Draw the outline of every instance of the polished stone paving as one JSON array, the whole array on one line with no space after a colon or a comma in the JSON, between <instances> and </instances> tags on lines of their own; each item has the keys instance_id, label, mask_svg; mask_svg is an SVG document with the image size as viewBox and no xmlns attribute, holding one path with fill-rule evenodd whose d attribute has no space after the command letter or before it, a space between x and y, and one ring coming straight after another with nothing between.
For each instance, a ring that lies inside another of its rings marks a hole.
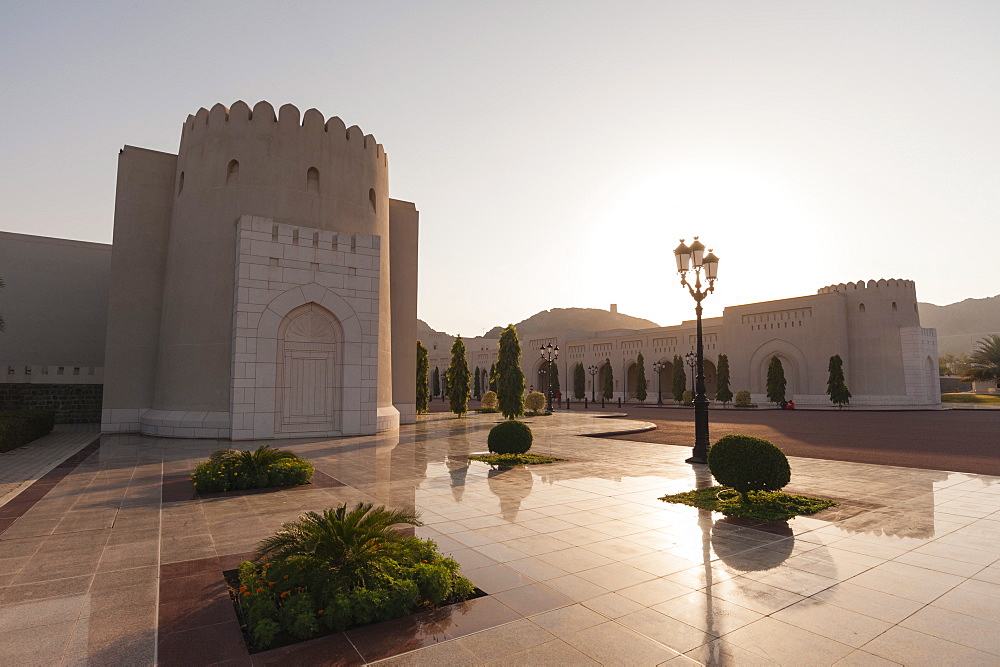
<instances>
[{"instance_id":1,"label":"polished stone paving","mask_svg":"<svg viewBox=\"0 0 1000 667\"><path fill-rule=\"evenodd\" d=\"M836 499L842 504L813 517L760 526L657 500L662 495L712 483L706 471L683 463L688 448L579 436L643 425L576 414L532 419L536 453L557 455L567 462L501 471L465 458L482 450L495 415L473 415L461 420L433 414L394 433L373 437L282 444L313 460L328 482L281 492L197 499L178 481L221 443L121 435L101 438L100 446L0 534L0 664L359 664L381 660L391 664L835 664L974 665L1000 662L1000 477L794 458L791 490ZM418 508L426 525L416 530L462 563L465 574L490 595L420 619L403 619L310 642L293 650L247 656L220 577L259 541L302 511L362 500Z\"/></svg>"}]
</instances>

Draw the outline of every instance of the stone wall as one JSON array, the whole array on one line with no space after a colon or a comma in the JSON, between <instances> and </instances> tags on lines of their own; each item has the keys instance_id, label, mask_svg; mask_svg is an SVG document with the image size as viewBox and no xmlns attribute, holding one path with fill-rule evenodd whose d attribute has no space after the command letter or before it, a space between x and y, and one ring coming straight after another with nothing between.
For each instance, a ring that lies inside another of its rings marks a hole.
<instances>
[{"instance_id":1,"label":"stone wall","mask_svg":"<svg viewBox=\"0 0 1000 667\"><path fill-rule=\"evenodd\" d=\"M37 409L51 409L56 411L56 424L100 423L103 392L103 384L47 384L5 383L0 385L0 412L12 410Z\"/></svg>"}]
</instances>

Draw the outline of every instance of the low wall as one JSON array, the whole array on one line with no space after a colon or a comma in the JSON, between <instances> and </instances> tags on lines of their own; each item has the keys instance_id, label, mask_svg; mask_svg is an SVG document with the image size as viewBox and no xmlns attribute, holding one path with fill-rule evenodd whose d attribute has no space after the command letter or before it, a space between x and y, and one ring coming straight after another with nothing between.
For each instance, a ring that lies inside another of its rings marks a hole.
<instances>
[{"instance_id":1,"label":"low wall","mask_svg":"<svg viewBox=\"0 0 1000 667\"><path fill-rule=\"evenodd\" d=\"M32 409L50 409L56 412L56 424L100 423L103 392L103 384L80 384L0 383L0 412L13 410Z\"/></svg>"}]
</instances>

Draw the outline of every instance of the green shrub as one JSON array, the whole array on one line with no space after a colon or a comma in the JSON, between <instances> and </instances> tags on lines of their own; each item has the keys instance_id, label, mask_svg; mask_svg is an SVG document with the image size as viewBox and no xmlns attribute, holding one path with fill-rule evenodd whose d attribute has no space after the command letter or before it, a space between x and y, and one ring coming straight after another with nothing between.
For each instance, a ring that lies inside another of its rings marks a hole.
<instances>
[{"instance_id":1,"label":"green shrub","mask_svg":"<svg viewBox=\"0 0 1000 667\"><path fill-rule=\"evenodd\" d=\"M406 536L392 527L397 524L422 525L414 512L360 504L349 510L345 504L320 513L308 512L299 521L285 524L280 532L260 543L254 560L240 564L239 589L234 592L241 606L253 648L262 650L291 638L301 640L359 625L405 616L425 606L466 599L475 589L459 572L458 562L442 556L432 541Z\"/></svg>"},{"instance_id":2,"label":"green shrub","mask_svg":"<svg viewBox=\"0 0 1000 667\"><path fill-rule=\"evenodd\" d=\"M208 460L198 464L191 476L194 484L199 492L204 493L274 487L295 486L308 483L314 472L313 465L290 451L274 449L267 445L263 445L256 450L251 451L237 450L218 450Z\"/></svg>"},{"instance_id":3,"label":"green shrub","mask_svg":"<svg viewBox=\"0 0 1000 667\"><path fill-rule=\"evenodd\" d=\"M482 396L481 405L484 410L496 410L498 407L498 399L495 391L488 391Z\"/></svg>"},{"instance_id":4,"label":"green shrub","mask_svg":"<svg viewBox=\"0 0 1000 667\"><path fill-rule=\"evenodd\" d=\"M50 410L20 410L0 413L0 452L5 452L21 446L50 433L53 429L55 421L55 412Z\"/></svg>"},{"instance_id":5,"label":"green shrub","mask_svg":"<svg viewBox=\"0 0 1000 667\"><path fill-rule=\"evenodd\" d=\"M488 437L488 447L490 452L498 454L523 454L529 450L533 441L533 435L527 424L514 420L509 420L496 425L490 431Z\"/></svg>"},{"instance_id":6,"label":"green shrub","mask_svg":"<svg viewBox=\"0 0 1000 667\"><path fill-rule=\"evenodd\" d=\"M689 406L693 404L693 393L689 390L685 390L682 395L682 403Z\"/></svg>"},{"instance_id":7,"label":"green shrub","mask_svg":"<svg viewBox=\"0 0 1000 667\"><path fill-rule=\"evenodd\" d=\"M734 401L734 405L737 407L751 407L752 405L750 392L746 390L741 390L736 393Z\"/></svg>"},{"instance_id":8,"label":"green shrub","mask_svg":"<svg viewBox=\"0 0 1000 667\"><path fill-rule=\"evenodd\" d=\"M787 459L782 451L772 443L764 439L745 435L733 434L722 437L709 449L708 458L709 470L719 483L740 492L744 503L748 502L748 491L778 491L790 482L790 469Z\"/></svg>"},{"instance_id":9,"label":"green shrub","mask_svg":"<svg viewBox=\"0 0 1000 667\"><path fill-rule=\"evenodd\" d=\"M525 398L524 404L525 409L529 410L536 415L546 408L546 398L544 394L538 391L529 393Z\"/></svg>"}]
</instances>

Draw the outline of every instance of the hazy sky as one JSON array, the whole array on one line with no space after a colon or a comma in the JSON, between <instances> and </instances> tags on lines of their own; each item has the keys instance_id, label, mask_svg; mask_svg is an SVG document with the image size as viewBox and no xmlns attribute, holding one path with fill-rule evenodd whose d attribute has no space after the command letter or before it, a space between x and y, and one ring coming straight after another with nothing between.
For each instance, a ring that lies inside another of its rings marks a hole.
<instances>
[{"instance_id":1,"label":"hazy sky","mask_svg":"<svg viewBox=\"0 0 1000 667\"><path fill-rule=\"evenodd\" d=\"M416 202L421 214L419 315L437 329L470 336L550 307L609 307L667 325L693 318L693 302L678 284L671 250L696 234L721 258L717 292L704 303L710 316L729 305L810 294L827 284L881 277L915 279L920 300L943 304L1000 292L1000 2L908 1L556 2L203 2L5 2L0 10L0 202L0 230L105 242L111 241L118 148L126 143L176 153L182 122L199 108L239 100L314 107L374 134L389 154L391 196Z\"/></svg>"}]
</instances>

